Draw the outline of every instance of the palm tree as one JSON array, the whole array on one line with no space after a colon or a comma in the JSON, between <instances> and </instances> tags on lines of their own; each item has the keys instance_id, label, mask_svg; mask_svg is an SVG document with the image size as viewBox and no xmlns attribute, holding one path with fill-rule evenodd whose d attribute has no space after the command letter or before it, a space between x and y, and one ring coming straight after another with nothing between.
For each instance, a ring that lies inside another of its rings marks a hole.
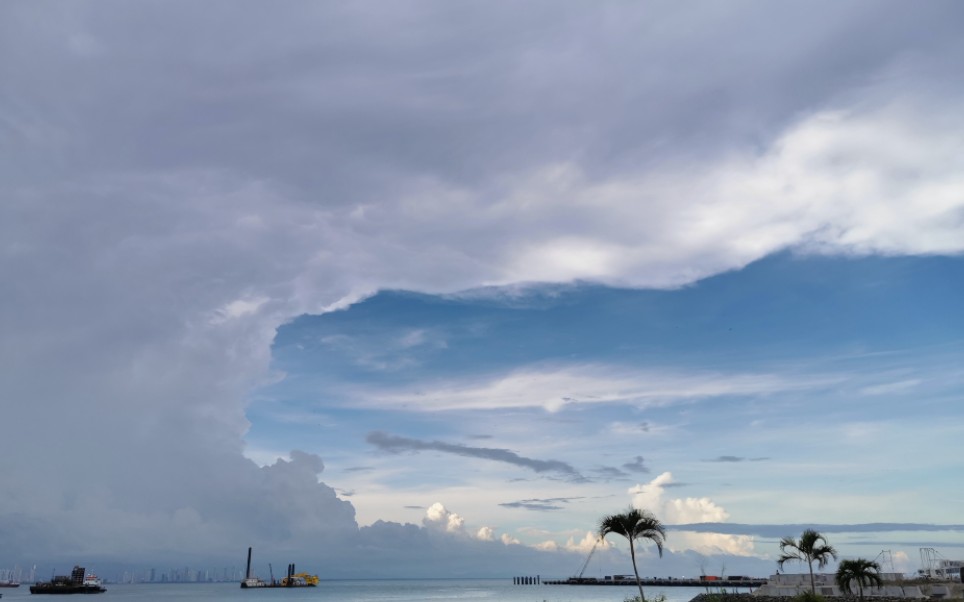
<instances>
[{"instance_id":1,"label":"palm tree","mask_svg":"<svg viewBox=\"0 0 964 602\"><path fill-rule=\"evenodd\" d=\"M607 534L614 533L628 538L634 572L640 595L640 601L645 602L643 590L636 563L635 544L636 539L648 539L654 542L661 558L666 535L664 526L651 512L630 507L625 513L605 516L600 522L599 529L599 538L604 539Z\"/></svg>"},{"instance_id":2,"label":"palm tree","mask_svg":"<svg viewBox=\"0 0 964 602\"><path fill-rule=\"evenodd\" d=\"M883 582L880 576L880 567L878 563L861 558L850 560L844 560L840 562L835 577L836 582L842 591L848 594L852 593L851 586L852 582L857 582L859 598L863 602L863 587L872 585L878 587L882 586Z\"/></svg>"},{"instance_id":3,"label":"palm tree","mask_svg":"<svg viewBox=\"0 0 964 602\"><path fill-rule=\"evenodd\" d=\"M824 537L813 529L806 529L801 536L799 541L789 536L783 538L779 545L782 554L776 563L781 569L785 562L792 560L807 562L810 574L811 592L815 594L815 584L813 570L813 562L817 561L819 569L825 567L831 558L836 560L837 556L835 549L829 545Z\"/></svg>"}]
</instances>

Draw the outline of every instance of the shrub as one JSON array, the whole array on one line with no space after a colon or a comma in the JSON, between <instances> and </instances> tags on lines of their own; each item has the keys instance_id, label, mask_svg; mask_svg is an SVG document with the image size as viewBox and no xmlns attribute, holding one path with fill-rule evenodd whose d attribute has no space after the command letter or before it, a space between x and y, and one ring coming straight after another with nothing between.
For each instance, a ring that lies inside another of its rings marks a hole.
<instances>
[{"instance_id":1,"label":"shrub","mask_svg":"<svg viewBox=\"0 0 964 602\"><path fill-rule=\"evenodd\" d=\"M793 598L794 602L826 602L826 600L823 596L807 591L797 595Z\"/></svg>"},{"instance_id":2,"label":"shrub","mask_svg":"<svg viewBox=\"0 0 964 602\"><path fill-rule=\"evenodd\" d=\"M701 602L730 602L738 599L724 590L726 589L721 589L717 592L709 593L701 595Z\"/></svg>"},{"instance_id":3,"label":"shrub","mask_svg":"<svg viewBox=\"0 0 964 602\"><path fill-rule=\"evenodd\" d=\"M666 594L658 594L652 597L647 598L645 602L667 602ZM625 599L624 598L624 602L641 602L639 596L633 596Z\"/></svg>"}]
</instances>

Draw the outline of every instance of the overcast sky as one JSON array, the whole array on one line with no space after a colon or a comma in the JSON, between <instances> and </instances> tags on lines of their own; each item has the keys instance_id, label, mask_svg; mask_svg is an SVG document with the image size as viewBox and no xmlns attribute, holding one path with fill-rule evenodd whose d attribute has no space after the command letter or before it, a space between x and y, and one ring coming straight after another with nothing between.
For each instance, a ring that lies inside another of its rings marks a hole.
<instances>
[{"instance_id":1,"label":"overcast sky","mask_svg":"<svg viewBox=\"0 0 964 602\"><path fill-rule=\"evenodd\" d=\"M964 408L964 94L964 5L958 2L294 2L4 1L0 21L0 566L228 566L254 545L262 562L293 563L326 576L571 574L581 567L600 517L636 504L672 525L665 559L645 550L643 574L772 573L779 538L818 524L844 557L890 554L898 570L916 571L920 546L960 559ZM626 546L613 541L589 572L627 572Z\"/></svg>"}]
</instances>

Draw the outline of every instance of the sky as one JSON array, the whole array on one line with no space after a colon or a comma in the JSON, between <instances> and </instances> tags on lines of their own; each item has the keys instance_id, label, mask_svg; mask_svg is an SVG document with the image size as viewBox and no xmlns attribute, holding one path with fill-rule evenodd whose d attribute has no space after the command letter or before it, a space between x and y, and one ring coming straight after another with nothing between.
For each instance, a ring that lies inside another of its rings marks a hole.
<instances>
[{"instance_id":1,"label":"sky","mask_svg":"<svg viewBox=\"0 0 964 602\"><path fill-rule=\"evenodd\" d=\"M920 568L919 548L962 559L964 392L964 83L963 6L957 2L443 2L57 1L0 3L0 488L0 567L239 567L251 545L260 564L292 562L323 577L572 575L583 569L595 576L629 571L626 542L594 540L600 517L634 507L650 510L668 526L665 554L641 544L642 575L771 574L781 538L816 526L844 558L864 557L909 574Z\"/></svg>"}]
</instances>

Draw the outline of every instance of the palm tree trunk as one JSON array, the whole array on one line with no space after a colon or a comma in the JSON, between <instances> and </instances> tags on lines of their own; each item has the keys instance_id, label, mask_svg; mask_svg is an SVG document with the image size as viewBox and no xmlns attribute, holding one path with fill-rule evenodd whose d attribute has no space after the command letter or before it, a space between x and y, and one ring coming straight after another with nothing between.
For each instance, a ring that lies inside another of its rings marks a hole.
<instances>
[{"instance_id":1,"label":"palm tree trunk","mask_svg":"<svg viewBox=\"0 0 964 602\"><path fill-rule=\"evenodd\" d=\"M637 585L639 589L640 595L640 602L645 602L645 599L641 582L638 572L635 555L634 545L634 541L630 538L630 549L632 562Z\"/></svg>"},{"instance_id":2,"label":"palm tree trunk","mask_svg":"<svg viewBox=\"0 0 964 602\"><path fill-rule=\"evenodd\" d=\"M811 586L811 591L815 596L815 584L813 571L812 566L812 559L808 558L808 564L810 576Z\"/></svg>"}]
</instances>

